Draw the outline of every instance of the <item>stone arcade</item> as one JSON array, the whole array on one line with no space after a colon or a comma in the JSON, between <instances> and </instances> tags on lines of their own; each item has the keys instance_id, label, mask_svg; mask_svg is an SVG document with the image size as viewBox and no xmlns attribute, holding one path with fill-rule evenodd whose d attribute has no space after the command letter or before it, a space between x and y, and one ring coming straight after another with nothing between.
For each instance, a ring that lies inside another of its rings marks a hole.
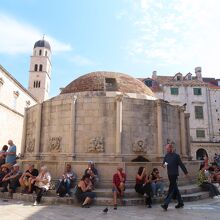
<instances>
[{"instance_id":1,"label":"stone arcade","mask_svg":"<svg viewBox=\"0 0 220 220\"><path fill-rule=\"evenodd\" d=\"M138 80L125 74L110 72L94 72L82 76L75 80L65 87L59 95L55 97L34 106L26 110L25 114L22 144L22 152L23 157L20 161L24 164L30 162L35 163L37 167L43 164L47 165L54 178L57 178L62 172L66 163L71 163L78 176L81 177L89 159L95 161L100 174L101 183L110 185L112 176L116 169L118 164L122 164L128 176L128 182L133 182L135 174L141 163L131 161L139 156L143 156L151 162L145 164L150 170L154 166L160 166L161 159L164 155L164 146L169 142L173 142L177 152L186 160L190 158L189 127L189 115L184 113L184 107L173 106L161 100L157 100L151 90ZM194 173L197 168L197 163L188 161L191 165L189 171Z\"/></svg>"}]
</instances>

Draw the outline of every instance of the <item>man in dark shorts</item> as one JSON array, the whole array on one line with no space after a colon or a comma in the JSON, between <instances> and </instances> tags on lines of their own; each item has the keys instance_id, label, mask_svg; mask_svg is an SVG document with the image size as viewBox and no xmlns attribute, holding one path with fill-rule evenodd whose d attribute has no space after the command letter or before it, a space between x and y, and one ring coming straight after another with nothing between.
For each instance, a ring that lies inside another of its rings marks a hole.
<instances>
[{"instance_id":1,"label":"man in dark shorts","mask_svg":"<svg viewBox=\"0 0 220 220\"><path fill-rule=\"evenodd\" d=\"M117 170L117 174L116 172L113 176L113 189L112 187L113 196L114 208L116 211L117 207L117 196L119 195L122 202L123 194L124 196L125 187L126 175L127 174L123 173L123 169L122 167L118 167Z\"/></svg>"},{"instance_id":2,"label":"man in dark shorts","mask_svg":"<svg viewBox=\"0 0 220 220\"><path fill-rule=\"evenodd\" d=\"M33 186L35 181L34 181L35 179L38 175L38 170L34 168L34 165L29 163L28 168L22 175L19 180L20 185L22 188L22 193L32 193L33 191Z\"/></svg>"}]
</instances>

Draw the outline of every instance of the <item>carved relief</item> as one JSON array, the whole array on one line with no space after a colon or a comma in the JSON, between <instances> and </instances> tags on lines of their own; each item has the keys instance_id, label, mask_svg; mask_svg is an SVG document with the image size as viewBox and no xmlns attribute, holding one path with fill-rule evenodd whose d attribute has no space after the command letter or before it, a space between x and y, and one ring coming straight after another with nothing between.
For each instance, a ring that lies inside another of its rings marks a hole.
<instances>
[{"instance_id":1,"label":"carved relief","mask_svg":"<svg viewBox=\"0 0 220 220\"><path fill-rule=\"evenodd\" d=\"M147 147L143 140L138 140L137 142L132 144L132 148L133 152L138 153L146 153L147 149Z\"/></svg>"},{"instance_id":2,"label":"carved relief","mask_svg":"<svg viewBox=\"0 0 220 220\"><path fill-rule=\"evenodd\" d=\"M115 101L122 102L123 98L123 94L118 94L119 95L116 95L115 99L117 100Z\"/></svg>"},{"instance_id":3,"label":"carved relief","mask_svg":"<svg viewBox=\"0 0 220 220\"><path fill-rule=\"evenodd\" d=\"M27 141L26 148L26 152L30 153L34 152L35 144L35 139L34 138L32 139L28 139Z\"/></svg>"},{"instance_id":4,"label":"carved relief","mask_svg":"<svg viewBox=\"0 0 220 220\"><path fill-rule=\"evenodd\" d=\"M102 137L96 137L92 139L91 138L90 143L88 148L88 152L93 152L97 153L104 152L104 138Z\"/></svg>"},{"instance_id":5,"label":"carved relief","mask_svg":"<svg viewBox=\"0 0 220 220\"><path fill-rule=\"evenodd\" d=\"M61 143L62 137L53 137L49 139L49 151L52 152L60 152L61 150Z\"/></svg>"}]
</instances>

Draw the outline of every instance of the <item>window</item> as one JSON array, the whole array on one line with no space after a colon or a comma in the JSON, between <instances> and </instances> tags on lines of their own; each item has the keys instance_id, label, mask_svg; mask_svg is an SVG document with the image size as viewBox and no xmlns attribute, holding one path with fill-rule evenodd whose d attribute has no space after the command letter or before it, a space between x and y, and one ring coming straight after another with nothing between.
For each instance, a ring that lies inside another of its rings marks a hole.
<instances>
[{"instance_id":1,"label":"window","mask_svg":"<svg viewBox=\"0 0 220 220\"><path fill-rule=\"evenodd\" d=\"M188 75L188 80L192 80L192 76L190 75Z\"/></svg>"},{"instance_id":2,"label":"window","mask_svg":"<svg viewBox=\"0 0 220 220\"><path fill-rule=\"evenodd\" d=\"M198 119L203 119L203 106L195 106L195 118Z\"/></svg>"},{"instance_id":3,"label":"window","mask_svg":"<svg viewBox=\"0 0 220 220\"><path fill-rule=\"evenodd\" d=\"M45 56L47 56L47 51L45 51Z\"/></svg>"},{"instance_id":4,"label":"window","mask_svg":"<svg viewBox=\"0 0 220 220\"><path fill-rule=\"evenodd\" d=\"M205 130L199 129L197 129L196 132L196 137L199 138L205 138Z\"/></svg>"},{"instance_id":5,"label":"window","mask_svg":"<svg viewBox=\"0 0 220 220\"><path fill-rule=\"evenodd\" d=\"M39 68L39 72L40 70L42 73L43 66L44 65L40 64Z\"/></svg>"},{"instance_id":6,"label":"window","mask_svg":"<svg viewBox=\"0 0 220 220\"><path fill-rule=\"evenodd\" d=\"M179 81L181 80L181 76L177 76L176 80L177 78L177 81Z\"/></svg>"},{"instance_id":7,"label":"window","mask_svg":"<svg viewBox=\"0 0 220 220\"><path fill-rule=\"evenodd\" d=\"M40 81L34 81L34 88L40 88Z\"/></svg>"},{"instance_id":8,"label":"window","mask_svg":"<svg viewBox=\"0 0 220 220\"><path fill-rule=\"evenodd\" d=\"M38 71L38 66L39 65L35 64L34 71Z\"/></svg>"},{"instance_id":9,"label":"window","mask_svg":"<svg viewBox=\"0 0 220 220\"><path fill-rule=\"evenodd\" d=\"M202 95L202 93L201 88L193 88L194 95Z\"/></svg>"},{"instance_id":10,"label":"window","mask_svg":"<svg viewBox=\"0 0 220 220\"><path fill-rule=\"evenodd\" d=\"M152 80L145 80L144 82L146 86L151 87L152 87Z\"/></svg>"},{"instance_id":11,"label":"window","mask_svg":"<svg viewBox=\"0 0 220 220\"><path fill-rule=\"evenodd\" d=\"M42 50L39 50L39 56L43 55L42 54Z\"/></svg>"},{"instance_id":12,"label":"window","mask_svg":"<svg viewBox=\"0 0 220 220\"><path fill-rule=\"evenodd\" d=\"M179 92L178 88L170 88L171 95L178 95L179 93Z\"/></svg>"},{"instance_id":13,"label":"window","mask_svg":"<svg viewBox=\"0 0 220 220\"><path fill-rule=\"evenodd\" d=\"M117 89L117 83L115 78L105 78L105 87L106 91L116 91Z\"/></svg>"},{"instance_id":14,"label":"window","mask_svg":"<svg viewBox=\"0 0 220 220\"><path fill-rule=\"evenodd\" d=\"M4 83L4 81L2 77L0 77L0 85L1 87Z\"/></svg>"}]
</instances>

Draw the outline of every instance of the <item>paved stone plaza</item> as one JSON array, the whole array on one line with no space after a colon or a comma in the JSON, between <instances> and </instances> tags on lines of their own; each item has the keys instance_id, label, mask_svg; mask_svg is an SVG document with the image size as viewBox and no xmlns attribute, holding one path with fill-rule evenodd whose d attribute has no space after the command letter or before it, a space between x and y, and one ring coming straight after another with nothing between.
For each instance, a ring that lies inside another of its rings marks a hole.
<instances>
[{"instance_id":1,"label":"paved stone plaza","mask_svg":"<svg viewBox=\"0 0 220 220\"><path fill-rule=\"evenodd\" d=\"M35 207L30 203L25 203L20 201L12 200L2 200L1 198L0 203L0 219L3 220L14 219L12 220L29 219L44 220L55 219L59 220L72 219L76 220L93 219L98 220L102 219L121 220L125 220L129 219L140 220L144 219L147 220L153 220L162 219L166 220L170 219L193 220L199 220L204 219L215 220L219 219L220 211L220 199L209 199L201 201L185 203L184 209L177 210L174 208L174 204L171 204L167 212L162 211L159 204L154 205L152 209L148 209L143 206L135 206L119 207L118 210L113 210L113 208L109 206L109 211L107 214L101 213L104 207L100 206L95 206L88 209L82 209L81 207L64 205L44 206L44 205Z\"/></svg>"}]
</instances>

